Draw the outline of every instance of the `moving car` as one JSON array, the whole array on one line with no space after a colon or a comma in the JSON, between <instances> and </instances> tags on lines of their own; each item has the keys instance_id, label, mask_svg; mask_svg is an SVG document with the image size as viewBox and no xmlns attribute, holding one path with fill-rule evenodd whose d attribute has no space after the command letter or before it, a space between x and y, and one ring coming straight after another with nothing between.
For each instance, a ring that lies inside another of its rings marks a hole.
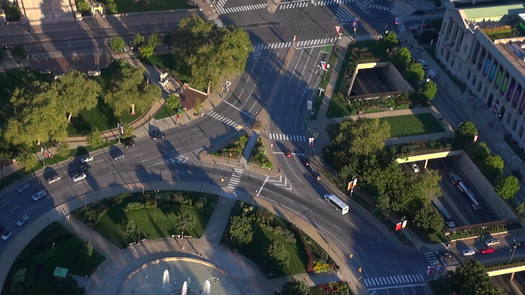
<instances>
[{"instance_id":1,"label":"moving car","mask_svg":"<svg viewBox=\"0 0 525 295\"><path fill-rule=\"evenodd\" d=\"M48 184L51 184L56 182L60 180L61 180L61 176L60 176L57 174L49 176L46 180Z\"/></svg>"},{"instance_id":2,"label":"moving car","mask_svg":"<svg viewBox=\"0 0 525 295\"><path fill-rule=\"evenodd\" d=\"M12 236L12 232L11 231L6 229L2 226L0 226L0 238L3 240L7 240Z\"/></svg>"},{"instance_id":3,"label":"moving car","mask_svg":"<svg viewBox=\"0 0 525 295\"><path fill-rule=\"evenodd\" d=\"M37 201L42 198L46 196L47 195L47 191L46 190L42 190L40 191L39 191L32 195L32 199L33 201Z\"/></svg>"},{"instance_id":4,"label":"moving car","mask_svg":"<svg viewBox=\"0 0 525 295\"><path fill-rule=\"evenodd\" d=\"M395 25L399 25L400 21L401 20L397 17L395 17L393 22Z\"/></svg>"},{"instance_id":5,"label":"moving car","mask_svg":"<svg viewBox=\"0 0 525 295\"><path fill-rule=\"evenodd\" d=\"M496 250L494 248L490 247L486 247L486 248L480 250L480 254L491 254L495 252Z\"/></svg>"},{"instance_id":6,"label":"moving car","mask_svg":"<svg viewBox=\"0 0 525 295\"><path fill-rule=\"evenodd\" d=\"M500 240L495 238L490 238L484 241L484 242L487 247L499 244L500 242Z\"/></svg>"},{"instance_id":7,"label":"moving car","mask_svg":"<svg viewBox=\"0 0 525 295\"><path fill-rule=\"evenodd\" d=\"M83 163L88 163L93 161L94 157L88 154L86 155L85 155L80 158L80 162Z\"/></svg>"},{"instance_id":8,"label":"moving car","mask_svg":"<svg viewBox=\"0 0 525 295\"><path fill-rule=\"evenodd\" d=\"M79 173L75 175L74 175L72 179L73 179L74 182L78 182L83 180L86 179L86 174L84 173Z\"/></svg>"},{"instance_id":9,"label":"moving car","mask_svg":"<svg viewBox=\"0 0 525 295\"><path fill-rule=\"evenodd\" d=\"M29 219L29 215L27 214L25 214L19 218L16 222L17 226L21 226L25 224Z\"/></svg>"},{"instance_id":10,"label":"moving car","mask_svg":"<svg viewBox=\"0 0 525 295\"><path fill-rule=\"evenodd\" d=\"M290 150L289 149L285 149L284 152L283 152L286 157L291 158L292 158L292 154Z\"/></svg>"},{"instance_id":11,"label":"moving car","mask_svg":"<svg viewBox=\"0 0 525 295\"><path fill-rule=\"evenodd\" d=\"M16 188L16 189L18 193L20 193L24 191L31 186L27 183L25 183L20 185Z\"/></svg>"},{"instance_id":12,"label":"moving car","mask_svg":"<svg viewBox=\"0 0 525 295\"><path fill-rule=\"evenodd\" d=\"M164 139L165 136L164 133L159 130L155 130L157 129L150 131L150 135L154 141L155 140Z\"/></svg>"},{"instance_id":13,"label":"moving car","mask_svg":"<svg viewBox=\"0 0 525 295\"><path fill-rule=\"evenodd\" d=\"M475 255L476 252L474 252L476 251L470 248L467 248L462 250L462 255L465 256L470 256Z\"/></svg>"}]
</instances>

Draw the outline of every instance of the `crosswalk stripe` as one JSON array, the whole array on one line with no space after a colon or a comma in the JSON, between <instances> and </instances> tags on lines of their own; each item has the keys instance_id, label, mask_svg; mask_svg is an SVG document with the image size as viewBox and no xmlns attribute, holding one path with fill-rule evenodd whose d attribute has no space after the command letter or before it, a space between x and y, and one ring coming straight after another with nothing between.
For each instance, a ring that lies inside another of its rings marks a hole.
<instances>
[{"instance_id":1,"label":"crosswalk stripe","mask_svg":"<svg viewBox=\"0 0 525 295\"><path fill-rule=\"evenodd\" d=\"M420 274L419 273L417 274L419 281L424 281L424 277Z\"/></svg>"},{"instance_id":2,"label":"crosswalk stripe","mask_svg":"<svg viewBox=\"0 0 525 295\"><path fill-rule=\"evenodd\" d=\"M406 282L404 278L402 277L404 276L399 275L398 277L401 283L405 283Z\"/></svg>"}]
</instances>

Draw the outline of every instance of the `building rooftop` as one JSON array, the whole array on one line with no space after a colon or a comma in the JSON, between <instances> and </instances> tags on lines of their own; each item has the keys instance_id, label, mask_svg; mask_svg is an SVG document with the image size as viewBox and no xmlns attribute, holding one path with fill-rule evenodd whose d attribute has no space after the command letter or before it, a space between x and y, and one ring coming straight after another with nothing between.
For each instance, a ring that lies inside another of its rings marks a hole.
<instances>
[{"instance_id":1,"label":"building rooftop","mask_svg":"<svg viewBox=\"0 0 525 295\"><path fill-rule=\"evenodd\" d=\"M504 16L511 15L515 15L521 13L525 13L525 4L519 3L520 4L502 5L495 5L478 7L466 8L460 10L463 14L467 20L475 22L494 21L500 21Z\"/></svg>"}]
</instances>

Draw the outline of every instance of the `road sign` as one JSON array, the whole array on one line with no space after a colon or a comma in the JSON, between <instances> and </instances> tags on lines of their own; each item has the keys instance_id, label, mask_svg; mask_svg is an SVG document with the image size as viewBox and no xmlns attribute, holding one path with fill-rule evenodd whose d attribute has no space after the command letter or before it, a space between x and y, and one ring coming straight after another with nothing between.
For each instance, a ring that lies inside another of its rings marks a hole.
<instances>
[{"instance_id":1,"label":"road sign","mask_svg":"<svg viewBox=\"0 0 525 295\"><path fill-rule=\"evenodd\" d=\"M329 71L327 70L331 67L330 66L327 62L323 61L320 61L320 65L322 70L325 71Z\"/></svg>"},{"instance_id":2,"label":"road sign","mask_svg":"<svg viewBox=\"0 0 525 295\"><path fill-rule=\"evenodd\" d=\"M357 183L358 179L356 178L354 179L353 180L348 182L347 189L349 191L353 190L357 185Z\"/></svg>"},{"instance_id":3,"label":"road sign","mask_svg":"<svg viewBox=\"0 0 525 295\"><path fill-rule=\"evenodd\" d=\"M229 87L233 84L229 81L225 81L224 86L224 91L227 92L229 91Z\"/></svg>"}]
</instances>

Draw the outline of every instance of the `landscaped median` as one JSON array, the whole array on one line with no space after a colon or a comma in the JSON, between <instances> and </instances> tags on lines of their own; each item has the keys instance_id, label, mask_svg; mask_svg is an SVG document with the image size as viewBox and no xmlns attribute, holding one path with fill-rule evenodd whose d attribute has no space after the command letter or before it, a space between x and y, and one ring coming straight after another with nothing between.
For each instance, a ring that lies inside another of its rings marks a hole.
<instances>
[{"instance_id":1,"label":"landscaped median","mask_svg":"<svg viewBox=\"0 0 525 295\"><path fill-rule=\"evenodd\" d=\"M391 137L399 137L417 135L433 133L443 132L444 129L440 122L430 113L420 113L422 114L402 115L403 116L385 117L381 118L380 120L387 122L390 126Z\"/></svg>"},{"instance_id":2,"label":"landscaped median","mask_svg":"<svg viewBox=\"0 0 525 295\"><path fill-rule=\"evenodd\" d=\"M52 223L32 239L32 240L19 255L12 266L5 282L2 294L6 295L25 294L37 294L41 295L62 294L74 295L79 294L84 294L83 288L79 287L76 281L71 275L83 276L87 276L94 272L98 266L106 259L96 251L91 244L85 242L77 238L67 231L57 223ZM67 274L61 273L55 273L58 267L66 270Z\"/></svg>"},{"instance_id":3,"label":"landscaped median","mask_svg":"<svg viewBox=\"0 0 525 295\"><path fill-rule=\"evenodd\" d=\"M149 191L144 193L140 192L120 195L111 199L107 199L77 210L72 213L91 226L98 232L119 247L124 248L129 244L145 239L154 239L168 237L175 235L187 235L195 237L201 237L217 201L217 196L209 194L193 192L165 191L159 192Z\"/></svg>"}]
</instances>

